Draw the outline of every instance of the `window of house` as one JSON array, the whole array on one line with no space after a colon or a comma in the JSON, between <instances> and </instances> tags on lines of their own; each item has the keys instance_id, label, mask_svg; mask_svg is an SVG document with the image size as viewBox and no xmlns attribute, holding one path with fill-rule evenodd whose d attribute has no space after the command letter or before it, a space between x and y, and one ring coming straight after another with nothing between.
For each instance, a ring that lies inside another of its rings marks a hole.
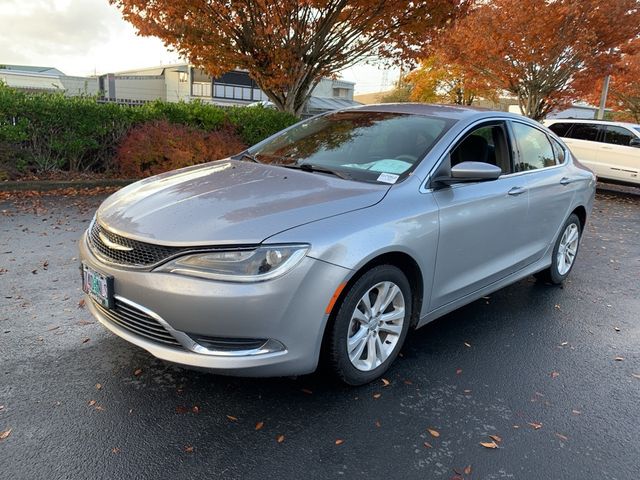
<instances>
[{"instance_id":1,"label":"window of house","mask_svg":"<svg viewBox=\"0 0 640 480\"><path fill-rule=\"evenodd\" d=\"M513 122L513 131L518 148L519 154L519 158L515 166L515 172L534 170L548 167L556 165L556 155L546 134L534 127L517 122Z\"/></svg>"},{"instance_id":2,"label":"window of house","mask_svg":"<svg viewBox=\"0 0 640 480\"><path fill-rule=\"evenodd\" d=\"M632 139L636 138L632 133L625 128L617 126L607 126L605 130L604 139L605 143L620 145L629 146Z\"/></svg>"}]
</instances>

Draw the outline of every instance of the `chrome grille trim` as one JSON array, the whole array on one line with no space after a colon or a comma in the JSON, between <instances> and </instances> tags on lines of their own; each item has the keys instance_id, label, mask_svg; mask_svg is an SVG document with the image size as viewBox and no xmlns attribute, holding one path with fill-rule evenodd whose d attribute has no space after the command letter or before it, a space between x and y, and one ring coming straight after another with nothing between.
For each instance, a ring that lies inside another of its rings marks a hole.
<instances>
[{"instance_id":1,"label":"chrome grille trim","mask_svg":"<svg viewBox=\"0 0 640 480\"><path fill-rule=\"evenodd\" d=\"M94 254L107 263L130 267L141 268L148 268L158 264L189 249L180 247L172 247L157 245L130 239L114 233L104 227L94 220L90 226L87 235L88 244ZM112 248L100 237L104 237L109 243L123 248Z\"/></svg>"},{"instance_id":2,"label":"chrome grille trim","mask_svg":"<svg viewBox=\"0 0 640 480\"><path fill-rule=\"evenodd\" d=\"M116 307L112 310L107 309L94 301L94 305L105 318L117 325L135 334L156 342L179 348L183 348L182 344L159 322L150 315L127 302L119 296L115 296L114 301Z\"/></svg>"}]
</instances>

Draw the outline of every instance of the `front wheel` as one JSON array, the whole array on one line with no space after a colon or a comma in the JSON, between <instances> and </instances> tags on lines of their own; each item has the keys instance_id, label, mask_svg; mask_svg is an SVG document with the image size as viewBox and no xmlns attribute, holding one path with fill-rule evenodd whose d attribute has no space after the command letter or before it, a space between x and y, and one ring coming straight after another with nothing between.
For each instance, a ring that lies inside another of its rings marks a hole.
<instances>
[{"instance_id":1,"label":"front wheel","mask_svg":"<svg viewBox=\"0 0 640 480\"><path fill-rule=\"evenodd\" d=\"M362 385L379 377L386 371L397 356L404 342L409 326L412 313L412 293L408 280L401 270L392 265L382 265L373 268L360 277L350 288L340 305L333 323L330 327L328 342L328 357L329 363L335 373L341 380L350 385Z\"/></svg>"},{"instance_id":2,"label":"front wheel","mask_svg":"<svg viewBox=\"0 0 640 480\"><path fill-rule=\"evenodd\" d=\"M557 285L561 284L569 274L574 264L578 252L581 235L581 224L578 218L575 214L571 214L565 223L555 244L552 254L552 263L549 268L538 273L536 277L541 280Z\"/></svg>"}]
</instances>

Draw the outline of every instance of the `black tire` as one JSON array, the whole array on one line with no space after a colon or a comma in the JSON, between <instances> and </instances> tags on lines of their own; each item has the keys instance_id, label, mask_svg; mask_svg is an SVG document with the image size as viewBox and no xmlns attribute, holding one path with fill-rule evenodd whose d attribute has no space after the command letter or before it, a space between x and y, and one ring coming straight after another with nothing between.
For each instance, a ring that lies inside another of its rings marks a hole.
<instances>
[{"instance_id":1,"label":"black tire","mask_svg":"<svg viewBox=\"0 0 640 480\"><path fill-rule=\"evenodd\" d=\"M410 285L404 273L396 267L391 265L381 265L373 268L362 275L349 289L339 305L333 321L329 326L326 348L326 360L329 367L338 378L348 385L362 385L379 378L389 367L397 356L403 344L407 334L412 316L412 301L413 297ZM350 359L347 347L347 340L352 316L361 300L367 292L381 282L392 282L399 288L404 300L404 307L405 311L401 332L395 346L387 358L376 368L366 371L356 368Z\"/></svg>"},{"instance_id":2,"label":"black tire","mask_svg":"<svg viewBox=\"0 0 640 480\"><path fill-rule=\"evenodd\" d=\"M575 258L578 254L582 232L582 227L579 219L576 214L571 214L562 227L554 245L552 256L552 263L549 268L537 273L534 275L538 280L556 285L562 284L569 274L575 264ZM578 242L574 258L568 270L560 274L558 260L558 253L563 236L565 232L571 225L575 225L577 227L578 235Z\"/></svg>"}]
</instances>

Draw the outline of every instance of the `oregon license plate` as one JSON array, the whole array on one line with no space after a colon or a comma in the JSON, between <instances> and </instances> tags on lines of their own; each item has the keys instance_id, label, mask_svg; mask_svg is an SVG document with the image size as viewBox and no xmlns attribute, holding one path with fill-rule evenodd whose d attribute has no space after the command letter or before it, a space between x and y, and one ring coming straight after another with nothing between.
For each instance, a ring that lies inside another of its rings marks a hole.
<instances>
[{"instance_id":1,"label":"oregon license plate","mask_svg":"<svg viewBox=\"0 0 640 480\"><path fill-rule=\"evenodd\" d=\"M113 308L113 277L102 274L83 263L82 266L82 287L83 291L99 304L106 308Z\"/></svg>"}]
</instances>

